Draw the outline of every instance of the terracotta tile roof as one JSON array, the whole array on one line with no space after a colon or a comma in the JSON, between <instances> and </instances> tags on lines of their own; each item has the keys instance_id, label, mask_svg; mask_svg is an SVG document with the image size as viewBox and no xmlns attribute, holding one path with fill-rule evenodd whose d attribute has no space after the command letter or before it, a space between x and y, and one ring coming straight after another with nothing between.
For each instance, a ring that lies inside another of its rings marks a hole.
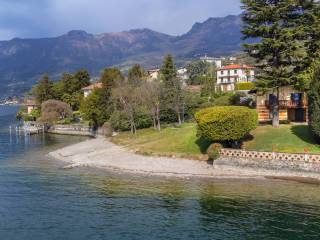
<instances>
[{"instance_id":1,"label":"terracotta tile roof","mask_svg":"<svg viewBox=\"0 0 320 240\"><path fill-rule=\"evenodd\" d=\"M29 106L37 106L40 104L37 104L35 100L31 99L27 99L27 101L26 99L24 105Z\"/></svg>"},{"instance_id":2,"label":"terracotta tile roof","mask_svg":"<svg viewBox=\"0 0 320 240\"><path fill-rule=\"evenodd\" d=\"M92 84L84 88L82 88L83 92L85 90L93 90L97 88L102 88L102 83L101 82L97 82L97 83Z\"/></svg>"},{"instance_id":3,"label":"terracotta tile roof","mask_svg":"<svg viewBox=\"0 0 320 240\"><path fill-rule=\"evenodd\" d=\"M219 70L226 70L241 69L253 69L253 67L245 65L231 64L232 65L225 66L218 69Z\"/></svg>"}]
</instances>

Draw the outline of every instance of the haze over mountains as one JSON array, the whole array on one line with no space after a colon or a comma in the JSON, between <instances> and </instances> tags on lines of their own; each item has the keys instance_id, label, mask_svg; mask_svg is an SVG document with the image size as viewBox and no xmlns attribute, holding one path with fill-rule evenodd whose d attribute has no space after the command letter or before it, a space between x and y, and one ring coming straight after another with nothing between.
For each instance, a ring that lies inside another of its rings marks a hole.
<instances>
[{"instance_id":1,"label":"haze over mountains","mask_svg":"<svg viewBox=\"0 0 320 240\"><path fill-rule=\"evenodd\" d=\"M197 58L205 54L212 56L228 55L236 52L241 49L241 37L240 28L241 20L240 16L229 16L222 18L211 18L202 23L196 23L189 32L181 36L172 36L147 29L142 29L113 33L106 33L94 35L83 31L71 31L64 35L53 38L29 39L13 39L9 41L0 41L0 96L19 94L29 90L42 74L47 73L55 80L64 72L72 72L82 68L88 69L92 76L97 76L103 68L114 65L122 67L127 67L134 63L140 63L146 68L156 67L161 64L162 58L165 54L170 53L174 55L178 61L184 61L188 59Z\"/></svg>"}]
</instances>

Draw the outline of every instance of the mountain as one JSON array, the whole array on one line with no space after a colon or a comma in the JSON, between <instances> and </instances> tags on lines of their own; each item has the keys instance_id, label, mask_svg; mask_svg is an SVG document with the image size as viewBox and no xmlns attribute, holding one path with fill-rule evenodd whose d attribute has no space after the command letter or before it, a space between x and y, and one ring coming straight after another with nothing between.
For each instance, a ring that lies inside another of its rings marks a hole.
<instances>
[{"instance_id":1,"label":"mountain","mask_svg":"<svg viewBox=\"0 0 320 240\"><path fill-rule=\"evenodd\" d=\"M231 54L240 50L241 44L241 37L240 28L241 20L240 16L229 16L222 18L211 18L202 23L196 23L189 32L180 36L172 36L147 29L140 29L115 33L107 33L94 35L80 30L75 30L61 36L53 38L29 39L24 39L16 38L9 41L0 41L0 96L16 94L22 93L28 90L38 79L44 73L48 73L53 79L57 79L62 72L72 72L82 68L88 69L92 75L98 75L102 68L109 66L116 65L125 68L134 63L140 63L146 68L156 66L160 64L163 56L167 53L171 53L180 61L188 59L197 58L201 55L206 54L214 56L227 55Z\"/></svg>"},{"instance_id":2,"label":"mountain","mask_svg":"<svg viewBox=\"0 0 320 240\"><path fill-rule=\"evenodd\" d=\"M207 54L216 56L227 55L236 51L239 51L241 47L241 37L242 37L240 29L241 21L241 16L228 16L224 18L211 18L206 21L202 23L196 23L189 32L176 39L175 44L176 49L179 49L178 53L183 56L194 57L194 56Z\"/></svg>"}]
</instances>

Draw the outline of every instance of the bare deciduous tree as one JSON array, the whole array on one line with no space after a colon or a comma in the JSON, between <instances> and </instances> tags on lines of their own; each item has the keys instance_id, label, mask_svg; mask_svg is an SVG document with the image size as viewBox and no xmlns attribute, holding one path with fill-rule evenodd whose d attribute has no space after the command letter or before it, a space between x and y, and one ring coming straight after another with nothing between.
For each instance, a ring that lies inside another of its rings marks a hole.
<instances>
[{"instance_id":1,"label":"bare deciduous tree","mask_svg":"<svg viewBox=\"0 0 320 240\"><path fill-rule=\"evenodd\" d=\"M119 110L124 112L130 124L130 126L132 134L136 134L137 127L136 126L136 119L139 107L141 107L141 91L138 90L140 89L128 83L128 81L124 80L122 81L117 83L115 88L112 91L112 97L115 104L115 108Z\"/></svg>"},{"instance_id":2,"label":"bare deciduous tree","mask_svg":"<svg viewBox=\"0 0 320 240\"><path fill-rule=\"evenodd\" d=\"M147 108L153 120L153 124L155 129L159 131L161 130L160 112L161 102L161 93L162 91L161 87L161 83L157 81L147 82L147 81L142 84L140 89L143 103Z\"/></svg>"},{"instance_id":3,"label":"bare deciduous tree","mask_svg":"<svg viewBox=\"0 0 320 240\"><path fill-rule=\"evenodd\" d=\"M41 108L41 116L39 120L43 122L50 123L54 123L56 122L72 116L72 110L70 106L66 103L56 100L49 100L47 101L42 103Z\"/></svg>"}]
</instances>

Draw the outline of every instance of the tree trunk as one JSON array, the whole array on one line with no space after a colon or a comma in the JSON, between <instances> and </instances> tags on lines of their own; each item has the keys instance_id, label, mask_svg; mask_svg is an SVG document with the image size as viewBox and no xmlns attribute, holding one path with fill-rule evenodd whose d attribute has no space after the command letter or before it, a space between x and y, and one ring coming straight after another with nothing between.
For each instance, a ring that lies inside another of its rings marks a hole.
<instances>
[{"instance_id":1,"label":"tree trunk","mask_svg":"<svg viewBox=\"0 0 320 240\"><path fill-rule=\"evenodd\" d=\"M185 105L183 101L182 108L182 121L184 124L185 120Z\"/></svg>"},{"instance_id":2,"label":"tree trunk","mask_svg":"<svg viewBox=\"0 0 320 240\"><path fill-rule=\"evenodd\" d=\"M133 121L131 119L130 122L131 134L134 134L134 130Z\"/></svg>"},{"instance_id":3,"label":"tree trunk","mask_svg":"<svg viewBox=\"0 0 320 240\"><path fill-rule=\"evenodd\" d=\"M157 126L156 117L156 113L153 113L152 115L153 121L153 125L155 130L157 130Z\"/></svg>"},{"instance_id":4,"label":"tree trunk","mask_svg":"<svg viewBox=\"0 0 320 240\"><path fill-rule=\"evenodd\" d=\"M178 111L177 110L178 124L181 125L182 124L180 112Z\"/></svg>"},{"instance_id":5,"label":"tree trunk","mask_svg":"<svg viewBox=\"0 0 320 240\"><path fill-rule=\"evenodd\" d=\"M279 112L280 112L279 105L279 88L277 88L276 100L275 101L273 104L272 113L273 113L272 122L272 126L276 128L279 127L280 123Z\"/></svg>"},{"instance_id":6,"label":"tree trunk","mask_svg":"<svg viewBox=\"0 0 320 240\"><path fill-rule=\"evenodd\" d=\"M157 123L157 127L158 131L161 131L161 127L160 114L160 110L158 106L156 112Z\"/></svg>"},{"instance_id":7,"label":"tree trunk","mask_svg":"<svg viewBox=\"0 0 320 240\"><path fill-rule=\"evenodd\" d=\"M133 120L133 125L134 135L138 134L137 133L136 125L134 121Z\"/></svg>"}]
</instances>

